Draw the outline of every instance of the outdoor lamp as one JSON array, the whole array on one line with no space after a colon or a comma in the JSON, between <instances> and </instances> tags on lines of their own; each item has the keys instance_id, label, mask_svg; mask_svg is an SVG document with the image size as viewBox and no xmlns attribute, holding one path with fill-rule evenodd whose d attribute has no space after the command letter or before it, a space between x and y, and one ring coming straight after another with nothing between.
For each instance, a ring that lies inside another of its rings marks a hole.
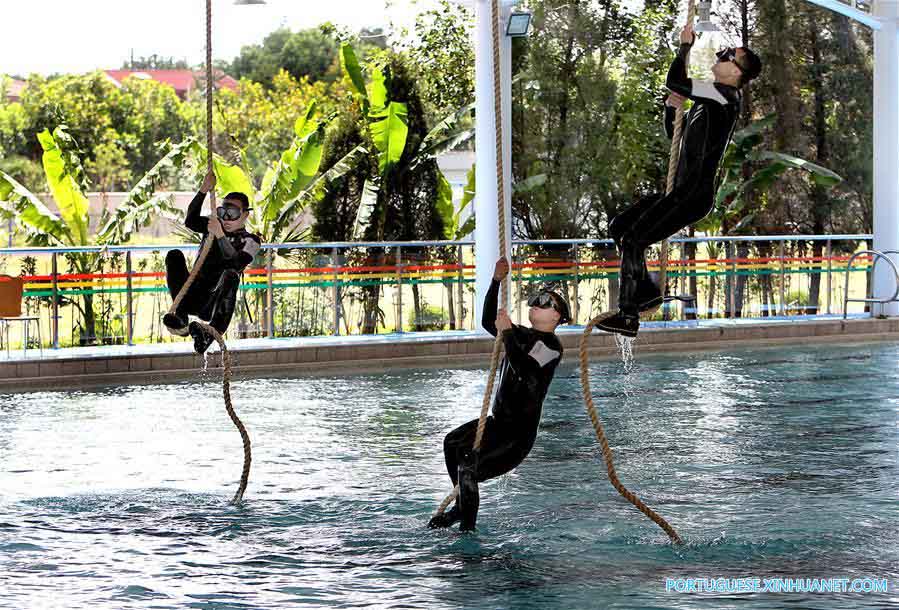
<instances>
[{"instance_id":1,"label":"outdoor lamp","mask_svg":"<svg viewBox=\"0 0 899 610\"><path fill-rule=\"evenodd\" d=\"M528 32L532 14L529 12L525 12L514 12L510 15L507 26L506 35L508 36L515 37L526 36Z\"/></svg>"},{"instance_id":2,"label":"outdoor lamp","mask_svg":"<svg viewBox=\"0 0 899 610\"><path fill-rule=\"evenodd\" d=\"M694 32L716 32L721 30L710 20L712 0L700 0L698 8L698 21L694 26Z\"/></svg>"}]
</instances>

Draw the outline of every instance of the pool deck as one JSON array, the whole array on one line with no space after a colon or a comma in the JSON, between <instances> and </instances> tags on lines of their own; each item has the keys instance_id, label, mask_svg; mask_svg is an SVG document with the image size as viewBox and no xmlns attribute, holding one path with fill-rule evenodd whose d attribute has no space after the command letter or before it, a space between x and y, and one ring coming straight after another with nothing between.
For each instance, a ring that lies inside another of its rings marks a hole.
<instances>
[{"instance_id":1,"label":"pool deck","mask_svg":"<svg viewBox=\"0 0 899 610\"><path fill-rule=\"evenodd\" d=\"M443 331L369 336L319 337L233 340L229 344L236 376L272 373L349 373L421 366L461 366L482 365L489 361L493 339L485 333L470 331ZM203 358L193 352L191 342L181 341L173 343L126 346L81 347L39 351L0 353L0 391L28 391L97 385L148 383L194 378L204 365ZM633 348L639 352L670 352L697 351L757 345L800 345L825 342L854 342L899 341L899 318L875 319L859 315L845 321L839 316L818 318L779 318L645 323ZM593 331L589 345L591 355L602 358L616 356L619 352L613 335ZM575 361L583 327L563 327L559 333L569 362ZM208 359L208 368L213 371L221 365L214 352Z\"/></svg>"}]
</instances>

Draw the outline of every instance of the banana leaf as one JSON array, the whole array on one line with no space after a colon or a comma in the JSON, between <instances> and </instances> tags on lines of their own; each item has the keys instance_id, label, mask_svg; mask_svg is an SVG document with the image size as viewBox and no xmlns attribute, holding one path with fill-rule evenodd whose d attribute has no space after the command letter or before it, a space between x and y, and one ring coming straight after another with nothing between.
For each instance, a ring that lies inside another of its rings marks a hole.
<instances>
[{"instance_id":1,"label":"banana leaf","mask_svg":"<svg viewBox=\"0 0 899 610\"><path fill-rule=\"evenodd\" d=\"M77 245L67 225L47 208L34 194L10 176L4 172L0 171L0 214L6 219L11 219L21 229L25 232L29 243L39 246L70 246Z\"/></svg>"},{"instance_id":2,"label":"banana leaf","mask_svg":"<svg viewBox=\"0 0 899 610\"><path fill-rule=\"evenodd\" d=\"M38 134L38 139L44 151L42 158L43 165L49 187L59 210L61 219L69 228L71 236L75 241L74 245L85 245L89 244L88 227L88 219L89 203L76 176L70 173L71 163L67 163L64 157L64 153L48 129Z\"/></svg>"},{"instance_id":3,"label":"banana leaf","mask_svg":"<svg viewBox=\"0 0 899 610\"><path fill-rule=\"evenodd\" d=\"M373 141L378 150L379 172L381 176L385 175L399 162L405 148L408 134L407 115L407 104L391 101L387 107L385 117L380 120L370 124L370 130Z\"/></svg>"}]
</instances>

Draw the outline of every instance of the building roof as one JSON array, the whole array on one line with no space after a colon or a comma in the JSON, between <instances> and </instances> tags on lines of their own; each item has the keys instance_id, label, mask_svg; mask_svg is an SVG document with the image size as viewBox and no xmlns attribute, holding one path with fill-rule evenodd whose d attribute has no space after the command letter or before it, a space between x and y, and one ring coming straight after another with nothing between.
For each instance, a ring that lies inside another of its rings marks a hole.
<instances>
[{"instance_id":1,"label":"building roof","mask_svg":"<svg viewBox=\"0 0 899 610\"><path fill-rule=\"evenodd\" d=\"M202 80L205 73L184 69L176 70L105 70L106 75L117 84L121 84L124 80L130 76L143 79L152 80L172 86L178 94L188 93L195 88L198 79ZM238 89L238 81L231 77L218 71L217 87L234 90Z\"/></svg>"},{"instance_id":2,"label":"building roof","mask_svg":"<svg viewBox=\"0 0 899 610\"><path fill-rule=\"evenodd\" d=\"M5 92L3 92L9 99L17 99L21 97L22 90L26 87L27 83L23 81L13 78L9 78L7 81L7 87Z\"/></svg>"}]
</instances>

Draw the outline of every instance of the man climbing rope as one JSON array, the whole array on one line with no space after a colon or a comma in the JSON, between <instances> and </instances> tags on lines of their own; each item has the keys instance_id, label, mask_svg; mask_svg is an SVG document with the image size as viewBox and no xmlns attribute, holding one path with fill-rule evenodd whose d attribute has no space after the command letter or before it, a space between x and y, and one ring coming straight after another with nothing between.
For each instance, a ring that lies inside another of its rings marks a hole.
<instances>
[{"instance_id":1,"label":"man climbing rope","mask_svg":"<svg viewBox=\"0 0 899 610\"><path fill-rule=\"evenodd\" d=\"M488 416L480 451L472 450L479 420L471 421L450 432L444 440L444 454L448 473L454 485L459 484L459 496L451 509L432 518L429 524L431 528L448 527L460 521L460 530L469 531L475 528L479 502L478 483L500 476L517 467L529 453L536 439L544 399L564 350L555 332L557 325L570 322L570 309L564 298L556 292L544 289L529 299L529 319L533 328L513 325L505 309L497 312L498 296L501 282L509 272L509 263L503 258L496 263L493 280L486 296L482 317L482 326L494 336L501 333L506 355L501 367L499 386L492 408L492 416Z\"/></svg>"},{"instance_id":2,"label":"man climbing rope","mask_svg":"<svg viewBox=\"0 0 899 610\"><path fill-rule=\"evenodd\" d=\"M610 224L610 232L621 255L621 265L618 313L597 323L597 328L635 338L639 327L639 313L655 308L662 302L663 296L658 286L651 278L646 265L645 252L650 245L666 239L706 216L714 206L718 168L733 133L740 112L741 88L760 75L762 64L758 56L748 48L731 48L718 53L718 61L713 67L714 82L694 81L688 77L686 67L687 58L695 38L692 23L682 29L680 47L667 76L666 86L671 92L665 107L665 129L670 139L673 135L676 110L689 98L694 104L685 117L674 189L666 196L654 195L645 197L615 217Z\"/></svg>"},{"instance_id":3,"label":"man climbing rope","mask_svg":"<svg viewBox=\"0 0 899 610\"><path fill-rule=\"evenodd\" d=\"M227 329L235 308L242 270L249 265L260 248L261 238L244 229L250 209L247 194L236 192L229 193L217 208L215 217L205 217L200 214L205 197L215 187L216 181L214 174L210 171L188 207L185 223L186 228L203 235L203 240L214 239L214 243L197 276L175 311L164 316L162 321L173 335L193 337L195 352L203 354L214 340L197 322L188 323L188 314L207 321L223 335ZM179 250L172 250L166 256L167 285L174 300L189 276L184 254Z\"/></svg>"}]
</instances>

